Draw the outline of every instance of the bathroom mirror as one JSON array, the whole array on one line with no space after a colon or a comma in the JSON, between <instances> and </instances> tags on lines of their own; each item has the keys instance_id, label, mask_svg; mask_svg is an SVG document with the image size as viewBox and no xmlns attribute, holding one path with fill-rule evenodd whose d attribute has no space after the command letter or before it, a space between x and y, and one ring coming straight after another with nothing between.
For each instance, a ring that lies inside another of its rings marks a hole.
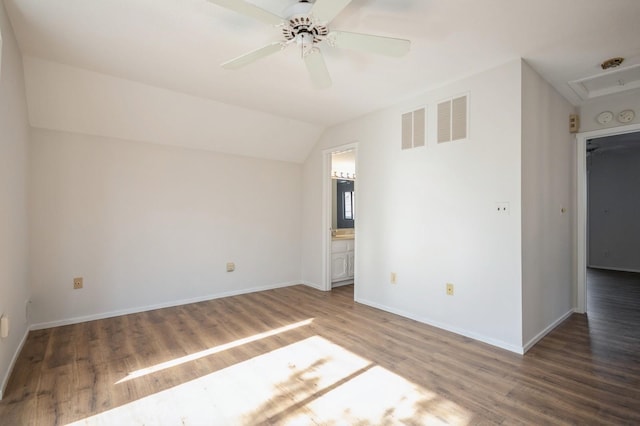
<instances>
[{"instance_id":1,"label":"bathroom mirror","mask_svg":"<svg viewBox=\"0 0 640 426\"><path fill-rule=\"evenodd\" d=\"M354 181L334 179L336 187L335 208L336 224L335 229L354 228L355 222L355 202Z\"/></svg>"}]
</instances>

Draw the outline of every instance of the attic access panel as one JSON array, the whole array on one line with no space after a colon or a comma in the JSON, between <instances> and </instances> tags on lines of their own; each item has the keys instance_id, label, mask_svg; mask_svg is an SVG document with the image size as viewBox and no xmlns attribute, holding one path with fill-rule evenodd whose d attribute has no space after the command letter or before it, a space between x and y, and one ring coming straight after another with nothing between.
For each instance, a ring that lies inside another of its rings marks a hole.
<instances>
[{"instance_id":1,"label":"attic access panel","mask_svg":"<svg viewBox=\"0 0 640 426\"><path fill-rule=\"evenodd\" d=\"M640 64L606 72L593 76L569 82L570 86L574 91L582 100L586 100L614 93L640 88Z\"/></svg>"}]
</instances>

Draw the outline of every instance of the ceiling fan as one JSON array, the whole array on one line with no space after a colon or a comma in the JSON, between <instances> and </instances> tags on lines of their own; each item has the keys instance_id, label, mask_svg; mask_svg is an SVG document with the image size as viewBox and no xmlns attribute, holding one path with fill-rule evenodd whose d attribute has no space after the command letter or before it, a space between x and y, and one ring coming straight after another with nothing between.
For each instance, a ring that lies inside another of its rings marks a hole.
<instances>
[{"instance_id":1,"label":"ceiling fan","mask_svg":"<svg viewBox=\"0 0 640 426\"><path fill-rule=\"evenodd\" d=\"M208 0L212 3L282 29L283 39L269 44L223 63L222 67L226 69L238 69L260 59L278 52L293 44L298 46L314 86L318 88L329 88L332 82L322 54L318 46L325 41L332 47L344 48L395 57L399 57L408 53L410 48L410 40L349 32L329 30L329 24L352 0L300 0L285 11L285 17L279 16L243 0Z\"/></svg>"}]
</instances>

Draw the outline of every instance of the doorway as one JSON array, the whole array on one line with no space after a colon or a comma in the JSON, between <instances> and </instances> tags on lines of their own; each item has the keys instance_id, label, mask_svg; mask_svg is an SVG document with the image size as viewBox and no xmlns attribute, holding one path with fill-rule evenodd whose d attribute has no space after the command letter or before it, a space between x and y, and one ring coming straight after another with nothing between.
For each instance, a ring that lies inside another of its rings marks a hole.
<instances>
[{"instance_id":1,"label":"doorway","mask_svg":"<svg viewBox=\"0 0 640 426\"><path fill-rule=\"evenodd\" d=\"M356 214L357 196L356 198L358 184L356 178L357 148L356 144L348 144L324 151L323 184L323 290L329 291L333 288L356 283L356 270L355 263L357 218Z\"/></svg>"},{"instance_id":2,"label":"doorway","mask_svg":"<svg viewBox=\"0 0 640 426\"><path fill-rule=\"evenodd\" d=\"M634 289L624 283L637 281L640 277L640 224L637 219L640 215L640 144L640 131L603 137L588 139L586 146L587 190L587 263L586 282L587 302L586 309L592 319L596 315L612 317L624 311L625 297L633 299Z\"/></svg>"},{"instance_id":3,"label":"doorway","mask_svg":"<svg viewBox=\"0 0 640 426\"><path fill-rule=\"evenodd\" d=\"M576 262L577 295L576 306L576 312L583 313L587 313L587 277L588 255L588 192L587 161L587 146L590 141L608 137L619 136L640 132L640 124L630 125L581 133L576 135L577 157L576 177L577 187L577 209L576 220L577 224L576 235L577 235L576 242L577 251Z\"/></svg>"}]
</instances>

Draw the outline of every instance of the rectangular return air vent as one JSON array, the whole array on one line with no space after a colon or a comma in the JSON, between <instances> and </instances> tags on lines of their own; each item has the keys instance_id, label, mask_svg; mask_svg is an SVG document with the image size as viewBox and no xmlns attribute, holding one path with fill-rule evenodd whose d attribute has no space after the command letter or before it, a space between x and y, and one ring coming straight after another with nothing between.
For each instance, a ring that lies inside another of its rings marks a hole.
<instances>
[{"instance_id":1,"label":"rectangular return air vent","mask_svg":"<svg viewBox=\"0 0 640 426\"><path fill-rule=\"evenodd\" d=\"M437 142L442 143L468 138L468 95L459 97L450 99L442 102L437 105Z\"/></svg>"},{"instance_id":2,"label":"rectangular return air vent","mask_svg":"<svg viewBox=\"0 0 640 426\"><path fill-rule=\"evenodd\" d=\"M424 107L419 109L402 115L402 150L425 146L426 136L426 111Z\"/></svg>"}]
</instances>

